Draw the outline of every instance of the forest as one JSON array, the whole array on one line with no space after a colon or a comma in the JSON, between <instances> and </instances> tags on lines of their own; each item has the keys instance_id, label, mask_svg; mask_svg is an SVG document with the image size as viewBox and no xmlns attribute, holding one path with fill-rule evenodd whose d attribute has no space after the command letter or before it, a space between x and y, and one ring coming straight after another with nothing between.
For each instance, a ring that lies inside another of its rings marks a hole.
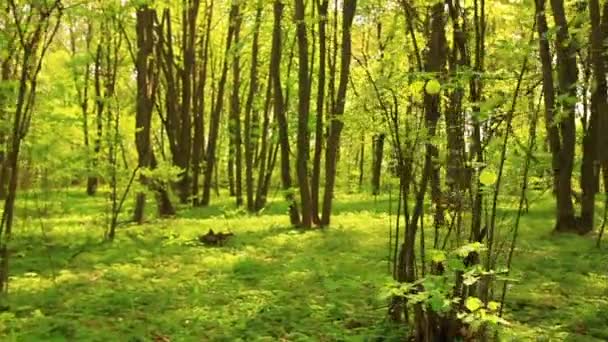
<instances>
[{"instance_id":1,"label":"forest","mask_svg":"<svg viewBox=\"0 0 608 342\"><path fill-rule=\"evenodd\" d=\"M0 340L5 341L587 341L608 341L608 70L608 0L0 0Z\"/></svg>"}]
</instances>

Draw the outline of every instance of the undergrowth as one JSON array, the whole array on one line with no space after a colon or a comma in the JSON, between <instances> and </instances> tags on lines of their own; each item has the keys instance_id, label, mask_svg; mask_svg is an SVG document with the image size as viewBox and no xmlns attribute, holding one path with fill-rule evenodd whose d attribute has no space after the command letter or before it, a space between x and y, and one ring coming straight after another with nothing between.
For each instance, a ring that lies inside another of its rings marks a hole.
<instances>
[{"instance_id":1,"label":"undergrowth","mask_svg":"<svg viewBox=\"0 0 608 342\"><path fill-rule=\"evenodd\" d=\"M285 204L278 200L259 216L250 216L233 208L232 199L224 198L209 208L181 209L175 219L151 220L142 226L120 224L114 243L103 243L106 203L102 195L93 200L74 190L44 195L26 194L20 200L11 267L10 310L0 314L0 339L4 341L368 341L402 341L407 333L404 328L392 326L387 322L387 304L382 298L383 287L390 281L388 266L388 197L373 198L356 195L338 196L332 225L329 229L300 232L289 227ZM501 341L608 341L608 251L595 249L593 236L552 235L552 209L550 199L535 202L524 218L507 300L506 320L511 323L501 334ZM235 232L235 236L222 247L205 247L196 242L197 236L210 230ZM509 227L507 219L501 229L506 237Z\"/></svg>"}]
</instances>

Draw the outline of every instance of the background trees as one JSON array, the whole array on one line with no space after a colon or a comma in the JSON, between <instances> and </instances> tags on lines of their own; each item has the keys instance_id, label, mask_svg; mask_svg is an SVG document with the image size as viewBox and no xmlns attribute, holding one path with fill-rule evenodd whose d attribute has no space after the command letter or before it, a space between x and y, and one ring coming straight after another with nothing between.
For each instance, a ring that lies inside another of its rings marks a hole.
<instances>
[{"instance_id":1,"label":"background trees","mask_svg":"<svg viewBox=\"0 0 608 342\"><path fill-rule=\"evenodd\" d=\"M206 0L160 1L9 1L0 17L0 146L0 195L5 201L0 237L3 260L0 281L8 280L6 263L18 188L28 192L42 184L48 188L80 187L90 196L103 196L109 188L112 217L110 240L121 220L145 224L156 217L144 209L150 195L157 201L157 217L171 217L190 207L208 207L226 193L234 197L235 206L257 216L273 205L286 205L291 226L307 229L330 226L334 206L345 193L399 194L395 231L391 233L393 276L398 282L415 283L429 274L452 277L454 292L446 298L476 298L488 307L496 278L489 275L504 263L506 240L514 250L517 230L500 216L513 198L527 204L528 182L538 191L552 191L555 202L555 231L585 234L596 230L596 194L606 187L608 141L602 132L608 127L605 43L608 32L608 3L604 1L495 1L490 7L485 1L325 0L222 1ZM418 340L451 334L466 324L458 318L461 307L451 305L444 316L402 296L393 299L390 316L395 320L414 318ZM463 267L449 273L441 262L426 259L429 254L463 250ZM474 268L480 272L472 284L464 276ZM412 292L423 293L426 285L418 284Z\"/></svg>"}]
</instances>

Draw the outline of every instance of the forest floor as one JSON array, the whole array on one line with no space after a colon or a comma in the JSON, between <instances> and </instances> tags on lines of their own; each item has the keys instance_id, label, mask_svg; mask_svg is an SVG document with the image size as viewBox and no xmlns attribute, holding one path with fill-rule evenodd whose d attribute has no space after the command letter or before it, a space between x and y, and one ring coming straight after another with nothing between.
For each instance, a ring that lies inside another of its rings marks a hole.
<instances>
[{"instance_id":1,"label":"forest floor","mask_svg":"<svg viewBox=\"0 0 608 342\"><path fill-rule=\"evenodd\" d=\"M390 279L387 262L389 225L388 198L346 194L337 198L333 223L330 229L301 232L289 228L284 206L280 200L259 216L249 216L233 209L232 199L225 199L206 209L182 209L176 219L151 221L143 226L121 225L114 243L102 243L108 205L102 194L93 200L73 190L47 195L26 194L19 202L19 217L31 217L17 222L14 235L10 290L10 311L0 313L0 341L390 341L403 339L386 323L387 305L381 294ZM552 209L550 198L536 201L522 221L519 247L515 256L512 276L517 279L508 293L506 319L511 323L500 340L525 341L608 341L608 240L602 250L595 249L595 236L555 235L551 233ZM235 232L235 236L222 247L206 247L196 243L196 237L210 230ZM506 237L514 210L505 209L504 233Z\"/></svg>"}]
</instances>

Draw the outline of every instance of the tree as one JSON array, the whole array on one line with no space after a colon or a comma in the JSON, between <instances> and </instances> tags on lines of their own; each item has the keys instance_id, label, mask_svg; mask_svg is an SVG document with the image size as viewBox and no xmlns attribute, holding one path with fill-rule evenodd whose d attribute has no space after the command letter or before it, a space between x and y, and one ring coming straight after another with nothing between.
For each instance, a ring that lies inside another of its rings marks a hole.
<instances>
[{"instance_id":1,"label":"tree","mask_svg":"<svg viewBox=\"0 0 608 342\"><path fill-rule=\"evenodd\" d=\"M599 152L601 149L599 137L601 114L608 112L607 88L604 55L605 49L603 42L608 38L606 30L602 30L601 16L599 2L595 0L589 1L589 12L591 24L590 47L591 62L593 70L594 87L592 88L591 101L591 114L584 130L583 145L583 152L581 168L581 186L582 190L581 213L581 218L579 224L579 232L584 233L592 231L594 227L595 203L595 195L599 188L600 157ZM606 13L608 13L608 9L605 9ZM608 6L604 3L604 7Z\"/></svg>"},{"instance_id":2,"label":"tree","mask_svg":"<svg viewBox=\"0 0 608 342\"><path fill-rule=\"evenodd\" d=\"M548 27L545 12L545 0L536 0L537 26L539 37L541 63L542 67L545 110L545 119L553 161L554 181L557 200L557 216L555 230L560 231L577 231L577 228L572 200L572 188L571 183L575 146L575 130L574 117L575 105L571 99L576 97L576 91L575 86L578 72L576 64L576 59L569 36L567 23L562 0L552 0L552 7L556 24L559 26L556 37L557 73L559 78L557 92L554 85L552 59L548 39ZM561 101L556 101L556 94ZM557 120L556 111L560 112Z\"/></svg>"},{"instance_id":3,"label":"tree","mask_svg":"<svg viewBox=\"0 0 608 342\"><path fill-rule=\"evenodd\" d=\"M17 95L7 158L8 172L7 176L8 188L5 200L0 227L0 290L4 296L8 290L9 270L9 244L11 239L15 212L15 203L18 189L19 173L19 159L23 141L28 131L35 103L37 82L44 58L58 30L63 12L63 3L59 0L31 3L22 3L15 0L9 0L8 12L11 17L10 21L16 32L16 47L21 55Z\"/></svg>"},{"instance_id":4,"label":"tree","mask_svg":"<svg viewBox=\"0 0 608 342\"><path fill-rule=\"evenodd\" d=\"M312 202L311 191L308 173L309 147L309 143L310 135L308 126L309 124L309 118L311 87L309 72L308 38L305 17L306 8L303 0L294 0L295 8L294 18L296 23L296 29L298 48L298 119L297 152L296 168L298 179L298 186L300 194L302 216L301 225L305 228L310 228L313 222L312 211Z\"/></svg>"},{"instance_id":5,"label":"tree","mask_svg":"<svg viewBox=\"0 0 608 342\"><path fill-rule=\"evenodd\" d=\"M300 224L300 216L295 198L293 193L290 169L290 150L287 119L284 106L285 102L284 100L281 79L282 37L282 21L284 6L281 0L275 0L273 4L274 22L273 26L270 70L270 74L273 91L274 104L273 105L275 118L278 124L279 141L281 152L281 176L283 188L287 200L289 204L289 210L290 222L293 226Z\"/></svg>"},{"instance_id":6,"label":"tree","mask_svg":"<svg viewBox=\"0 0 608 342\"><path fill-rule=\"evenodd\" d=\"M136 121L135 140L138 156L138 167L143 170L147 169L154 170L157 166L157 162L151 142L151 130L152 116L158 84L158 67L153 57L154 53L154 24L156 12L144 4L137 9L136 17L137 51L136 60L137 82ZM142 185L150 187L155 193L159 216L166 216L173 215L175 211L166 188L163 183L159 183L142 173L139 178ZM137 195L134 213L134 221L141 224L144 219L144 212L146 200L146 195L144 191L140 191Z\"/></svg>"},{"instance_id":7,"label":"tree","mask_svg":"<svg viewBox=\"0 0 608 342\"><path fill-rule=\"evenodd\" d=\"M224 94L228 70L228 59L233 43L235 24L238 14L238 6L231 6L229 18L229 28L227 34L223 60L222 62L221 73L217 88L217 92L214 106L211 114L209 131L206 150L204 177L203 190L201 205L206 206L210 204L211 186L216 159L216 147L217 147L220 124L221 114L223 107Z\"/></svg>"},{"instance_id":8,"label":"tree","mask_svg":"<svg viewBox=\"0 0 608 342\"><path fill-rule=\"evenodd\" d=\"M323 207L323 212L321 222L324 225L329 225L333 199L337 166L338 151L340 144L340 136L344 125L342 118L345 109L346 95L349 77L352 50L351 31L357 4L357 0L346 0L343 5L342 36L341 61L340 74L337 96L333 102L335 106L332 109L332 113L327 144L326 162L325 189Z\"/></svg>"}]
</instances>

